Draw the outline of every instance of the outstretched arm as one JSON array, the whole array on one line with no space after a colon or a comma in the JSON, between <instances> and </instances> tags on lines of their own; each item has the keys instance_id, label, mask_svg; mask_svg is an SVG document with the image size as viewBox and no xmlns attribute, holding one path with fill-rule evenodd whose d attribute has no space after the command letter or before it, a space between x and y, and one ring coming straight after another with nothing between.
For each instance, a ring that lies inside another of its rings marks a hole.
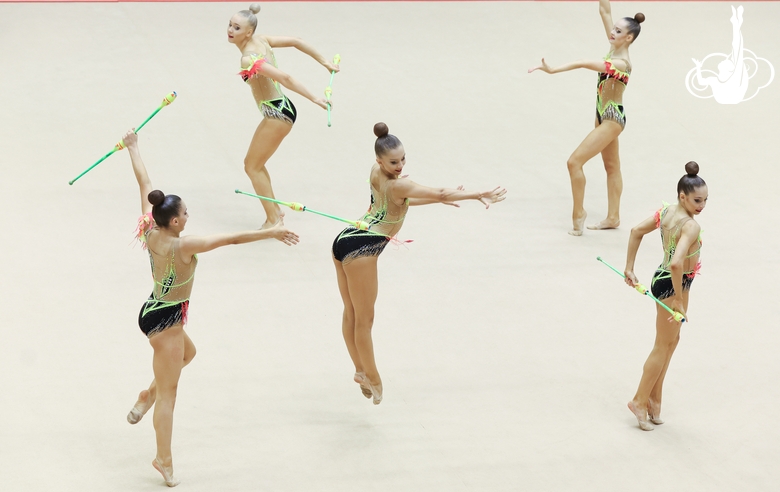
<instances>
[{"instance_id":1,"label":"outstretched arm","mask_svg":"<svg viewBox=\"0 0 780 492\"><path fill-rule=\"evenodd\" d=\"M657 228L655 216L651 216L650 218L646 219L632 229L630 235L628 246L626 264L624 272L625 277L625 281L629 286L634 287L639 282L633 271L636 257L639 247L644 236Z\"/></svg>"},{"instance_id":2,"label":"outstretched arm","mask_svg":"<svg viewBox=\"0 0 780 492\"><path fill-rule=\"evenodd\" d=\"M278 239L288 245L293 245L298 243L299 237L294 233L279 225L266 229L246 231L234 233L218 234L206 236L185 236L181 238L180 245L180 252L187 257L200 253L207 252L226 245L247 243L272 238Z\"/></svg>"},{"instance_id":3,"label":"outstretched arm","mask_svg":"<svg viewBox=\"0 0 780 492\"><path fill-rule=\"evenodd\" d=\"M484 204L487 209L493 203L501 202L505 199L506 190L502 188L498 187L490 191L481 192L467 191L462 189L432 188L420 185L408 179L396 180L393 187L393 195L398 198L410 199L410 205L421 205L437 203L450 203L469 199L477 200Z\"/></svg>"},{"instance_id":4,"label":"outstretched arm","mask_svg":"<svg viewBox=\"0 0 780 492\"><path fill-rule=\"evenodd\" d=\"M327 109L328 105L333 103L325 99L316 97L304 86L290 75L275 67L269 63L263 63L260 69L262 75L278 82L286 88L291 90L299 94L308 99L322 108ZM252 62L250 57L242 57L242 66L247 68L251 66Z\"/></svg>"},{"instance_id":5,"label":"outstretched arm","mask_svg":"<svg viewBox=\"0 0 780 492\"><path fill-rule=\"evenodd\" d=\"M613 20L611 14L611 6L609 0L599 0L599 11L605 30L607 38L611 37L611 33L614 26Z\"/></svg>"},{"instance_id":6,"label":"outstretched arm","mask_svg":"<svg viewBox=\"0 0 780 492\"><path fill-rule=\"evenodd\" d=\"M602 60L596 61L586 60L582 60L559 66L560 67L550 67L546 62L544 58L542 58L541 65L528 69L528 73L538 70L551 74L559 73L576 69L583 68L599 72L605 70L605 62Z\"/></svg>"},{"instance_id":7,"label":"outstretched arm","mask_svg":"<svg viewBox=\"0 0 780 492\"><path fill-rule=\"evenodd\" d=\"M308 55L323 66L330 72L332 71L339 72L339 66L333 64L322 56L315 48L299 38L279 36L265 36L266 40L272 48L283 47L293 47Z\"/></svg>"},{"instance_id":8,"label":"outstretched arm","mask_svg":"<svg viewBox=\"0 0 780 492\"><path fill-rule=\"evenodd\" d=\"M140 189L142 214L146 214L152 211L152 205L148 200L148 196L153 190L153 188L140 154L137 143L137 135L133 128L124 135L122 139L129 153L134 173Z\"/></svg>"}]
</instances>

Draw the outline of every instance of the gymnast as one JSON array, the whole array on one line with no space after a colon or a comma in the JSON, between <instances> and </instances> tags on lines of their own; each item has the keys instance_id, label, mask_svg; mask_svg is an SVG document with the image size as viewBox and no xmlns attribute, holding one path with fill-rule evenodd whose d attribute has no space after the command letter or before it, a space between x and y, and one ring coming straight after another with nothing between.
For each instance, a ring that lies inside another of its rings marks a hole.
<instances>
[{"instance_id":1,"label":"gymnast","mask_svg":"<svg viewBox=\"0 0 780 492\"><path fill-rule=\"evenodd\" d=\"M344 229L333 242L332 254L337 274L338 286L344 305L342 332L350 356L355 367L354 381L359 384L365 398L372 398L375 406L382 401L382 382L376 366L371 332L378 289L377 268L378 257L386 246L402 227L409 206L439 203L457 206L454 202L464 200L478 200L488 208L491 204L504 201L506 190L499 187L486 192L467 192L461 186L457 189L431 188L419 185L401 175L406 159L404 148L398 138L389 134L387 125L378 122L374 127L376 161L370 173L371 205L362 220L370 225L366 231L351 227Z\"/></svg>"},{"instance_id":2,"label":"gymnast","mask_svg":"<svg viewBox=\"0 0 780 492\"><path fill-rule=\"evenodd\" d=\"M691 285L701 266L699 259L701 247L700 226L693 217L703 211L708 198L708 189L704 180L698 176L699 165L692 161L685 164L686 174L679 181L677 186L678 202L675 206L666 204L654 214L631 230L627 253L627 260L624 274L626 283L632 287L639 283L633 271L636 256L643 236L660 227L661 238L664 255L663 261L652 278L651 289L652 294L673 310L684 315L685 319ZM628 407L635 416L642 430L649 431L654 429L648 421L660 426L663 422L660 417L663 384L670 360L679 341L681 322L675 321L662 306L657 305L656 324L656 337L654 346L644 366L642 378L634 398L628 403Z\"/></svg>"},{"instance_id":3,"label":"gymnast","mask_svg":"<svg viewBox=\"0 0 780 492\"><path fill-rule=\"evenodd\" d=\"M136 403L127 416L128 423L137 424L150 408L155 405L153 421L156 435L157 453L152 465L160 472L169 488L180 483L173 475L171 444L174 408L181 369L191 362L196 353L195 346L184 330L198 254L231 244L241 244L274 237L288 245L297 244L299 237L279 224L263 230L205 236L181 236L189 217L185 203L177 195L164 195L161 191L153 189L137 145L137 136L132 129L122 138L130 154L132 166L140 189L142 215L139 221L138 237L149 254L154 285L152 293L139 312L139 327L147 337L154 351L153 360L154 379L148 389L141 392Z\"/></svg>"},{"instance_id":4,"label":"gymnast","mask_svg":"<svg viewBox=\"0 0 780 492\"><path fill-rule=\"evenodd\" d=\"M305 97L322 108L327 109L331 101L317 97L293 77L278 68L272 48L293 47L310 56L324 66L330 72L338 72L340 67L329 62L311 46L298 38L275 36L267 36L257 33L257 19L255 15L261 10L259 4L252 3L249 10L238 11L230 20L227 33L229 42L235 45L242 52L241 65L243 69L239 74L250 87L258 108L264 116L254 134L244 161L245 170L251 181L256 194L267 197L275 198L266 164L284 139L290 132L297 117L296 107L282 92L281 85ZM277 204L263 200L266 219L263 228L272 226L283 219L284 215Z\"/></svg>"},{"instance_id":5,"label":"gymnast","mask_svg":"<svg viewBox=\"0 0 780 492\"><path fill-rule=\"evenodd\" d=\"M645 17L642 13L638 13L632 18L626 17L613 24L609 0L600 0L600 15L611 47L609 52L602 61L579 61L553 68L549 66L543 57L541 66L529 69L529 73L538 70L551 74L583 68L599 72L597 91L595 127L569 157L567 164L570 176L573 199L573 210L572 215L573 229L568 233L575 236L582 236L584 223L587 215L584 206L584 197L586 180L583 170L584 164L597 154L601 153L607 175L608 211L606 219L599 223L587 227L594 230L618 228L620 222L619 211L623 185L620 167L618 138L627 123L622 100L622 96L630 77L632 67L629 56L629 47L638 36Z\"/></svg>"}]
</instances>

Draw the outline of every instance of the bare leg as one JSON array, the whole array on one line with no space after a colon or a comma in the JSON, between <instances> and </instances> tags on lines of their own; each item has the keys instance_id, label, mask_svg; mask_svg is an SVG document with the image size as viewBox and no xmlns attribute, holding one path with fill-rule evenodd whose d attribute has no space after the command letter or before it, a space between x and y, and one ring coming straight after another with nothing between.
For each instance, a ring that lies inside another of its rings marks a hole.
<instances>
[{"instance_id":1,"label":"bare leg","mask_svg":"<svg viewBox=\"0 0 780 492\"><path fill-rule=\"evenodd\" d=\"M154 404L156 399L156 380L153 379L148 389L140 392L137 402L128 414L127 419L130 424L137 424ZM196 353L196 348L188 335L184 331L184 354L183 367L187 366L192 360Z\"/></svg>"},{"instance_id":2,"label":"bare leg","mask_svg":"<svg viewBox=\"0 0 780 492\"><path fill-rule=\"evenodd\" d=\"M594 129L575 150L567 161L571 182L573 201L573 210L572 214L573 228L568 234L577 236L582 235L584 222L587 215L584 208L584 197L586 180L583 169L585 163L601 151L619 135L622 129L618 123L606 121Z\"/></svg>"},{"instance_id":3,"label":"bare leg","mask_svg":"<svg viewBox=\"0 0 780 492\"><path fill-rule=\"evenodd\" d=\"M337 274L337 278L339 289L344 305L344 310L342 320L342 333L351 359L355 367L355 373L353 380L360 385L361 391L366 398L372 398L372 393L370 387L365 380L365 374L355 341L355 315L348 289L347 278L342 263L334 258L333 259Z\"/></svg>"},{"instance_id":4,"label":"bare leg","mask_svg":"<svg viewBox=\"0 0 780 492\"><path fill-rule=\"evenodd\" d=\"M642 430L654 430L647 421L648 405L651 392L656 385L665 367L668 367L668 363L679 340L680 328L680 323L675 321L668 322L669 314L661 306L657 306L656 337L654 346L643 368L643 374L638 388L633 400L628 403L629 408L636 417Z\"/></svg>"},{"instance_id":5,"label":"bare leg","mask_svg":"<svg viewBox=\"0 0 780 492\"><path fill-rule=\"evenodd\" d=\"M185 340L183 326L179 324L169 328L150 339L150 343L154 349L153 367L156 385L156 401L153 420L156 434L157 448L156 457L152 464L163 476L168 486L174 486L179 483L173 476L173 469L171 447L173 420L173 414L178 384L185 353Z\"/></svg>"},{"instance_id":6,"label":"bare leg","mask_svg":"<svg viewBox=\"0 0 780 492\"><path fill-rule=\"evenodd\" d=\"M619 148L618 137L608 144L601 152L602 158L607 176L608 210L607 218L598 224L588 226L588 229L594 230L613 229L618 227L620 223L619 208L620 210L620 200L623 188L622 176L620 167Z\"/></svg>"},{"instance_id":7,"label":"bare leg","mask_svg":"<svg viewBox=\"0 0 780 492\"><path fill-rule=\"evenodd\" d=\"M648 417L651 422L657 425L663 424L663 421L660 417L663 385L666 373L668 369L671 358L679 342L679 336L671 348L671 351L667 360L657 380L650 393L648 400ZM683 306L687 313L689 291L685 291L683 294Z\"/></svg>"},{"instance_id":8,"label":"bare leg","mask_svg":"<svg viewBox=\"0 0 780 492\"><path fill-rule=\"evenodd\" d=\"M372 335L372 329L374 317L374 307L378 292L377 265L378 257L360 257L342 266L346 275L348 292L354 311L354 341L361 365L365 373L364 381L368 384L373 395L373 404L379 404L382 399L382 382L375 362Z\"/></svg>"},{"instance_id":9,"label":"bare leg","mask_svg":"<svg viewBox=\"0 0 780 492\"><path fill-rule=\"evenodd\" d=\"M266 163L275 152L283 140L292 129L292 125L279 120L263 119L256 130L244 161L245 170L251 181L256 194L275 199L271 184L270 176L266 168ZM279 205L263 200L261 202L267 217L262 227L269 227L277 223L283 217Z\"/></svg>"}]
</instances>

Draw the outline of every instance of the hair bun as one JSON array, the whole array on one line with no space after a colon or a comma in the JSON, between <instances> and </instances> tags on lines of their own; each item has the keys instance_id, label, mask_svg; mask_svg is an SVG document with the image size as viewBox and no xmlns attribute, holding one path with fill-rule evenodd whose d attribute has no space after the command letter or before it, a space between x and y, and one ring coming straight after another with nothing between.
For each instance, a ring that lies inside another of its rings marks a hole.
<instances>
[{"instance_id":1,"label":"hair bun","mask_svg":"<svg viewBox=\"0 0 780 492\"><path fill-rule=\"evenodd\" d=\"M375 135L379 138L387 136L389 134L389 130L388 126L384 123L380 122L375 124L373 130Z\"/></svg>"},{"instance_id":2,"label":"hair bun","mask_svg":"<svg viewBox=\"0 0 780 492\"><path fill-rule=\"evenodd\" d=\"M249 6L249 10L255 14L259 13L261 9L261 7L259 3L254 3Z\"/></svg>"},{"instance_id":3,"label":"hair bun","mask_svg":"<svg viewBox=\"0 0 780 492\"><path fill-rule=\"evenodd\" d=\"M634 16L634 20L639 23L641 24L642 23L645 21L645 15L642 13L638 13Z\"/></svg>"},{"instance_id":4,"label":"hair bun","mask_svg":"<svg viewBox=\"0 0 780 492\"><path fill-rule=\"evenodd\" d=\"M694 161L689 161L685 166L686 173L690 176L695 176L698 174L699 170L699 165Z\"/></svg>"},{"instance_id":5,"label":"hair bun","mask_svg":"<svg viewBox=\"0 0 780 492\"><path fill-rule=\"evenodd\" d=\"M154 206L160 205L165 200L165 195L162 191L158 190L153 190L155 191L150 192L147 198L150 203Z\"/></svg>"}]
</instances>

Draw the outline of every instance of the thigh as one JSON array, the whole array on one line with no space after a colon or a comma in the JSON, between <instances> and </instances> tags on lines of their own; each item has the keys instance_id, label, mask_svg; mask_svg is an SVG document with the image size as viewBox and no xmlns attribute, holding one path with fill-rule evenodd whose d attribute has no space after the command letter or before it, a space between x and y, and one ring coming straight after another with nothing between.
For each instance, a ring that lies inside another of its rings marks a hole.
<instances>
[{"instance_id":1,"label":"thigh","mask_svg":"<svg viewBox=\"0 0 780 492\"><path fill-rule=\"evenodd\" d=\"M374 306L377 296L378 290L377 263L378 257L374 256L357 257L343 266L347 281L348 293L357 316L362 313L373 313Z\"/></svg>"},{"instance_id":2,"label":"thigh","mask_svg":"<svg viewBox=\"0 0 780 492\"><path fill-rule=\"evenodd\" d=\"M615 137L614 139L605 146L601 152L602 159L605 165L606 166L618 164L619 166L619 137Z\"/></svg>"},{"instance_id":3,"label":"thigh","mask_svg":"<svg viewBox=\"0 0 780 492\"><path fill-rule=\"evenodd\" d=\"M268 119L263 119L255 131L246 156L246 161L250 163L257 162L263 164L270 158L277 149L283 140L289 133L293 126L280 120Z\"/></svg>"},{"instance_id":4,"label":"thigh","mask_svg":"<svg viewBox=\"0 0 780 492\"><path fill-rule=\"evenodd\" d=\"M149 341L154 350L153 365L154 374L158 387L165 387L176 386L182 368L185 350L184 333L182 324L177 324L151 337Z\"/></svg>"},{"instance_id":5,"label":"thigh","mask_svg":"<svg viewBox=\"0 0 780 492\"><path fill-rule=\"evenodd\" d=\"M348 280L347 276L344 270L342 262L337 260L333 257L334 264L336 269L338 286L341 297L344 304L345 308L352 308L352 301L349 293Z\"/></svg>"},{"instance_id":6,"label":"thigh","mask_svg":"<svg viewBox=\"0 0 780 492\"><path fill-rule=\"evenodd\" d=\"M615 122L605 121L590 132L577 148L571 155L570 160L583 163L587 161L603 150L614 140L618 137L623 129Z\"/></svg>"}]
</instances>

